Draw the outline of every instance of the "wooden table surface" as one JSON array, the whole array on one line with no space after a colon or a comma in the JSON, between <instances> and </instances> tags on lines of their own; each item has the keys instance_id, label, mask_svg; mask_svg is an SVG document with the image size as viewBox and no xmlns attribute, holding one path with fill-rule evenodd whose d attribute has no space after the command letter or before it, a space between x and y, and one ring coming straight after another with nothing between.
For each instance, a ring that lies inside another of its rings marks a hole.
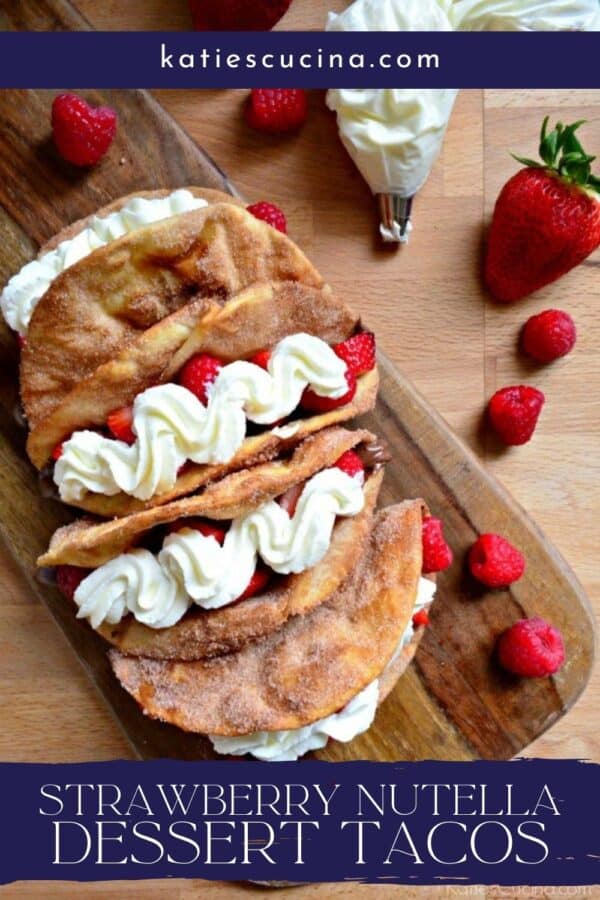
<instances>
[{"instance_id":1,"label":"wooden table surface","mask_svg":"<svg viewBox=\"0 0 600 900\"><path fill-rule=\"evenodd\" d=\"M600 91L465 91L459 96L441 157L413 209L414 231L408 246L396 251L382 248L374 238L376 221L370 194L336 139L335 121L325 108L323 93L312 93L309 119L299 136L267 139L246 129L241 114L245 91L156 91L157 98L221 166L248 199L274 199L288 214L290 230L334 288L365 313L383 348L502 481L564 554L585 586L596 611L600 610L600 577L597 559L600 534L600 421L597 398L600 392L600 252L553 286L514 306L496 306L484 297L479 281L482 232L500 186L516 167L509 150L532 156L542 116L589 120L582 130L589 152L600 154ZM46 612L30 598L24 580L4 548L0 547L3 590L0 595L0 759L18 761L73 761L130 757L129 746ZM526 381L543 389L548 400L532 443L520 448L500 451L481 428L481 413L487 398L501 385ZM527 755L600 759L600 679L597 668L583 698L559 724L529 747ZM516 351L519 328L529 315L549 307L565 308L574 316L579 332L577 347L569 357L543 369L528 364ZM76 5L96 29L189 28L186 2L158 0L80 0ZM257 896L263 892L224 884L182 881L86 885L86 896L151 898L166 895L176 898ZM324 889L313 886L284 893L300 900L319 896L422 897L424 893L404 888L331 885ZM327 9L344 7L343 0L296 0L282 24L286 28L321 27ZM77 885L19 884L0 889L1 896L52 897L81 892ZM502 890L482 889L468 896L503 897Z\"/></svg>"}]
</instances>

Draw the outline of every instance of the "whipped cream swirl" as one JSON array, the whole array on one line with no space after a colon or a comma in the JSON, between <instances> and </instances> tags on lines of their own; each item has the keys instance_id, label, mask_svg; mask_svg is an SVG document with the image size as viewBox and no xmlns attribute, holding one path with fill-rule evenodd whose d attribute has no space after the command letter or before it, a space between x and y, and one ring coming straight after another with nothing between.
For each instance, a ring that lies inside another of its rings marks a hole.
<instances>
[{"instance_id":1,"label":"whipped cream swirl","mask_svg":"<svg viewBox=\"0 0 600 900\"><path fill-rule=\"evenodd\" d=\"M134 549L111 560L88 575L77 588L74 598L79 608L78 617L88 619L95 629L103 622L115 624L130 612L139 621L152 628L166 628L178 621L193 603L205 609L213 609L229 604L244 592L256 568L258 555L274 571L281 574L299 573L317 564L328 551L336 516L356 516L364 506L362 478L350 476L336 467L318 472L306 482L292 517L275 501L269 501L246 515L234 519L221 546L213 536L207 536L194 529L186 528L167 536L157 558L147 549Z\"/></svg>"},{"instance_id":2,"label":"whipped cream swirl","mask_svg":"<svg viewBox=\"0 0 600 900\"><path fill-rule=\"evenodd\" d=\"M263 761L294 761L309 751L323 748L330 738L343 742L348 742L369 728L375 717L379 695L379 679L375 679L349 702L342 710L315 722L297 729L268 732L264 731L233 737L209 735L213 747L220 754L242 755L249 754ZM436 589L435 582L420 577L413 614L431 603ZM386 668L392 664L412 637L414 630L411 618Z\"/></svg>"},{"instance_id":3,"label":"whipped cream swirl","mask_svg":"<svg viewBox=\"0 0 600 900\"><path fill-rule=\"evenodd\" d=\"M187 189L179 189L167 196L151 198L135 197L119 210L104 217L93 216L85 228L72 238L62 242L54 249L31 261L10 279L0 296L0 307L8 325L20 334L25 336L35 307L54 279L65 270L90 254L95 250L127 234L158 221L208 205L206 201L196 197Z\"/></svg>"},{"instance_id":4,"label":"whipped cream swirl","mask_svg":"<svg viewBox=\"0 0 600 900\"><path fill-rule=\"evenodd\" d=\"M246 420L262 425L273 423L290 414L298 406L304 389L309 385L320 396L338 398L347 392L346 365L328 344L313 335L299 333L283 338L273 349L267 370L247 361L235 361L223 367L208 392L208 402L206 407L186 388L172 383L151 387L134 400L132 428L138 439L131 445L87 430L75 432L63 447L63 452L54 469L54 479L64 502L78 502L88 492L110 496L123 492L142 500L167 491L176 483L178 469L188 460L200 464L229 462L246 438Z\"/></svg>"}]
</instances>

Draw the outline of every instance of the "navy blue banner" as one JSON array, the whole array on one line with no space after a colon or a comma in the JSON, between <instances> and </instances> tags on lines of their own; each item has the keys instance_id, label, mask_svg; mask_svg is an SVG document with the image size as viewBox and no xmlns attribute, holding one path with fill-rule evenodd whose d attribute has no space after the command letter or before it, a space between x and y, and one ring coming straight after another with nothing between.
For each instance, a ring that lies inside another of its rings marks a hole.
<instances>
[{"instance_id":1,"label":"navy blue banner","mask_svg":"<svg viewBox=\"0 0 600 900\"><path fill-rule=\"evenodd\" d=\"M510 762L330 763L185 762L167 760L143 762L123 761L80 764L0 764L2 846L0 883L37 879L92 880L157 878L166 876L235 880L340 881L348 879L370 882L414 884L588 885L600 883L600 830L594 825L600 793L600 766L573 760L521 760Z\"/></svg>"},{"instance_id":2,"label":"navy blue banner","mask_svg":"<svg viewBox=\"0 0 600 900\"><path fill-rule=\"evenodd\" d=\"M344 87L367 88L436 87L545 88L592 88L600 86L600 69L598 65L599 33L480 33L443 32L361 33L285 32L268 33L120 32L1 32L0 37L0 87L31 88L199 88L303 87L312 88Z\"/></svg>"}]
</instances>

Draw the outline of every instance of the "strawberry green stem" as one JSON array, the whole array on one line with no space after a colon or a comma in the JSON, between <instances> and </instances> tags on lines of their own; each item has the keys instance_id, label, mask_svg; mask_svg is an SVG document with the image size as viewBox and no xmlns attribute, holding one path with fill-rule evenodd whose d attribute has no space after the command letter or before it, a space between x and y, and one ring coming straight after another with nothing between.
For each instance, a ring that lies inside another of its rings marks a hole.
<instances>
[{"instance_id":1,"label":"strawberry green stem","mask_svg":"<svg viewBox=\"0 0 600 900\"><path fill-rule=\"evenodd\" d=\"M595 192L600 194L600 178L592 173L591 165L597 157L586 154L575 133L585 121L581 120L566 126L559 122L553 130L548 132L549 115L544 120L542 125L539 149L541 162L513 155L517 161L528 167L543 168L560 176L564 181Z\"/></svg>"}]
</instances>

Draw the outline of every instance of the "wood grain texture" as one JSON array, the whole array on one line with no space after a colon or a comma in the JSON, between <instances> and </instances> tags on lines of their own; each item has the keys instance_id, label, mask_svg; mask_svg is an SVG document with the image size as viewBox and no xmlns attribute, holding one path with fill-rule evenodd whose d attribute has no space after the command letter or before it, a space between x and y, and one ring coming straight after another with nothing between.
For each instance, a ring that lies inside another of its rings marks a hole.
<instances>
[{"instance_id":1,"label":"wood grain texture","mask_svg":"<svg viewBox=\"0 0 600 900\"><path fill-rule=\"evenodd\" d=\"M392 254L374 244L371 197L336 141L334 124L317 92L311 98L311 117L302 133L290 140L265 140L242 127L239 115L245 92L200 91L162 92L155 94L162 104L220 163L249 198L272 197L286 208L292 233L326 275L366 313L389 357L421 390L467 444L504 483L566 555L598 609L599 470L598 463L599 426L596 400L600 383L598 295L598 254L562 281L514 308L499 308L484 299L477 276L483 217L488 215L500 184L514 169L506 150L532 151L542 114L556 111L564 120L586 117L591 152L600 150L600 92L463 92L458 101L441 158L416 205L414 236L408 249ZM3 721L11 724L0 733L0 756L6 759L97 759L131 755L123 736L8 552L2 550L0 707ZM480 427L481 406L494 387L523 380L542 386L549 399L534 441L527 447L501 452ZM519 327L527 316L555 304L573 312L580 330L577 351L546 370L529 368L515 350ZM584 697L565 718L528 748L527 754L600 758L598 712L600 681L597 670ZM96 2L79 0L78 6L96 28L188 28L185 3L144 0ZM89 896L229 897L271 894L229 885L171 881L86 886ZM52 232L51 217L33 234L15 226L0 208L1 276L34 253L36 242ZM294 898L324 896L412 897L424 895L407 888L331 885L323 892L317 885L284 892ZM420 705L429 652L425 643L397 701L403 729L413 727L414 704ZM282 27L319 27L328 8L340 8L344 2L295 0ZM82 891L78 885L27 884L0 889L2 896L64 896ZM436 727L446 742L443 710L438 707L428 740L436 747ZM24 478L21 455L11 469L0 474L1 479ZM506 891L482 888L479 897L501 898ZM66 203L80 189L66 177ZM135 171L138 184L152 184L150 173ZM60 27L49 14L34 27ZM458 742L451 754L457 757L471 749ZM51 206L42 198L43 216L53 216ZM9 368L0 375L3 385L12 379ZM11 186L14 207L22 201ZM106 195L98 182L98 205ZM1 412L3 423L11 413L6 405ZM43 122L32 125L47 136ZM540 598L546 589L542 580L537 587ZM111 177L118 171L113 158Z\"/></svg>"}]
</instances>

